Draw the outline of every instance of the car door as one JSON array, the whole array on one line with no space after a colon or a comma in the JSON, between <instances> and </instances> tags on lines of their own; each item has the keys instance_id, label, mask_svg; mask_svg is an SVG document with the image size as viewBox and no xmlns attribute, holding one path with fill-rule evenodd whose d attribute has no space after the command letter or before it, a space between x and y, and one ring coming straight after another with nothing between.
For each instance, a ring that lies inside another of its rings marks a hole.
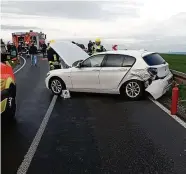
<instances>
[{"instance_id":1,"label":"car door","mask_svg":"<svg viewBox=\"0 0 186 174\"><path fill-rule=\"evenodd\" d=\"M73 89L100 89L99 75L101 67L101 65L105 55L103 54L98 54L100 55L95 55L90 57L81 63L81 67L80 68L76 67L73 67L71 73L71 79L72 81Z\"/></svg>"},{"instance_id":2,"label":"car door","mask_svg":"<svg viewBox=\"0 0 186 174\"><path fill-rule=\"evenodd\" d=\"M132 66L135 62L135 58L130 56L125 55L113 54L107 54L103 63L102 64L102 68L101 68L99 77L100 81L100 86L102 90L110 90L117 89L120 83L127 73Z\"/></svg>"}]
</instances>

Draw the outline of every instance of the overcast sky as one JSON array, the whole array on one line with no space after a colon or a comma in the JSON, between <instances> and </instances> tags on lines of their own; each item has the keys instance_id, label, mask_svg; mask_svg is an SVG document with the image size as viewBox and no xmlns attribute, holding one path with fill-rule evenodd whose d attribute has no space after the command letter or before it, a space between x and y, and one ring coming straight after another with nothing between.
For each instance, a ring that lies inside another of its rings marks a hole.
<instances>
[{"instance_id":1,"label":"overcast sky","mask_svg":"<svg viewBox=\"0 0 186 174\"><path fill-rule=\"evenodd\" d=\"M124 47L137 49L142 48L155 51L186 51L186 0L134 0L112 1L34 1L30 2L26 1L12 1L2 0L1 5L1 37L6 40L11 40L11 33L18 31L27 31L31 29L35 31L42 31L46 33L48 39L69 39L85 43L90 39L95 39L96 37L100 37L104 45L113 44L124 45Z\"/></svg>"}]
</instances>

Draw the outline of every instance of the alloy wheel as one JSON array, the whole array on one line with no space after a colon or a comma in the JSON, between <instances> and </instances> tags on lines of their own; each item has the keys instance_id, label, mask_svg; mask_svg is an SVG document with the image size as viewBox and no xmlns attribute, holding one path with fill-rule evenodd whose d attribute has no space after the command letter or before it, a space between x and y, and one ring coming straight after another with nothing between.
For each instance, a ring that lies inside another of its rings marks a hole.
<instances>
[{"instance_id":1,"label":"alloy wheel","mask_svg":"<svg viewBox=\"0 0 186 174\"><path fill-rule=\"evenodd\" d=\"M60 81L56 79L52 81L51 84L51 88L54 93L59 94L60 93L62 89L62 85Z\"/></svg>"},{"instance_id":2,"label":"alloy wheel","mask_svg":"<svg viewBox=\"0 0 186 174\"><path fill-rule=\"evenodd\" d=\"M138 83L136 82L129 82L126 86L126 93L128 97L132 98L136 98L140 93L140 87Z\"/></svg>"}]
</instances>

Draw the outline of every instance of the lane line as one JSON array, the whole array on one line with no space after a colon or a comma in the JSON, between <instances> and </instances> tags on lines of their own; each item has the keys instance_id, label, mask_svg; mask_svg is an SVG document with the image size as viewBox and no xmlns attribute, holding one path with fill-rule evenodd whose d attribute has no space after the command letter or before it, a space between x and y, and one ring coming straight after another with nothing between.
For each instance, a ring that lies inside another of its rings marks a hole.
<instances>
[{"instance_id":1,"label":"lane line","mask_svg":"<svg viewBox=\"0 0 186 174\"><path fill-rule=\"evenodd\" d=\"M22 66L17 70L13 73L15 74L21 70L25 65L26 63L26 59L24 57L20 56L23 60L24 62Z\"/></svg>"},{"instance_id":2,"label":"lane line","mask_svg":"<svg viewBox=\"0 0 186 174\"><path fill-rule=\"evenodd\" d=\"M57 99L57 96L53 96L53 98L46 113L40 126L30 146L28 151L24 157L24 159L21 164L17 171L17 174L26 174L33 158L39 144L43 134L48 122L52 112Z\"/></svg>"},{"instance_id":3,"label":"lane line","mask_svg":"<svg viewBox=\"0 0 186 174\"><path fill-rule=\"evenodd\" d=\"M172 118L175 120L181 125L185 128L186 128L186 122L185 122L182 120L176 115L171 115L171 114L170 110L169 110L160 103L158 101L154 100L151 98L149 98L150 100L158 106Z\"/></svg>"}]
</instances>

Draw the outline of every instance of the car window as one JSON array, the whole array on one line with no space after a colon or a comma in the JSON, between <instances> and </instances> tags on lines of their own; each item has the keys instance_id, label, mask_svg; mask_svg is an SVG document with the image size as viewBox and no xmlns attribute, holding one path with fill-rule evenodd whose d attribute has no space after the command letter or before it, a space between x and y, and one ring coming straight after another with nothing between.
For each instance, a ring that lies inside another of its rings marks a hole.
<instances>
[{"instance_id":1,"label":"car window","mask_svg":"<svg viewBox=\"0 0 186 174\"><path fill-rule=\"evenodd\" d=\"M122 66L125 67L130 67L135 63L136 59L135 58L130 56L124 55L124 61Z\"/></svg>"},{"instance_id":2,"label":"car window","mask_svg":"<svg viewBox=\"0 0 186 174\"><path fill-rule=\"evenodd\" d=\"M82 67L100 67L105 55L101 54L100 55L96 55L91 57L87 59L82 63Z\"/></svg>"},{"instance_id":3,"label":"car window","mask_svg":"<svg viewBox=\"0 0 186 174\"><path fill-rule=\"evenodd\" d=\"M165 61L159 54L155 53L153 54L151 54L143 57L144 61L150 66L156 65L160 65L166 63Z\"/></svg>"},{"instance_id":4,"label":"car window","mask_svg":"<svg viewBox=\"0 0 186 174\"><path fill-rule=\"evenodd\" d=\"M124 56L123 55L113 54L108 54L104 63L103 67L122 67L124 59Z\"/></svg>"}]
</instances>

